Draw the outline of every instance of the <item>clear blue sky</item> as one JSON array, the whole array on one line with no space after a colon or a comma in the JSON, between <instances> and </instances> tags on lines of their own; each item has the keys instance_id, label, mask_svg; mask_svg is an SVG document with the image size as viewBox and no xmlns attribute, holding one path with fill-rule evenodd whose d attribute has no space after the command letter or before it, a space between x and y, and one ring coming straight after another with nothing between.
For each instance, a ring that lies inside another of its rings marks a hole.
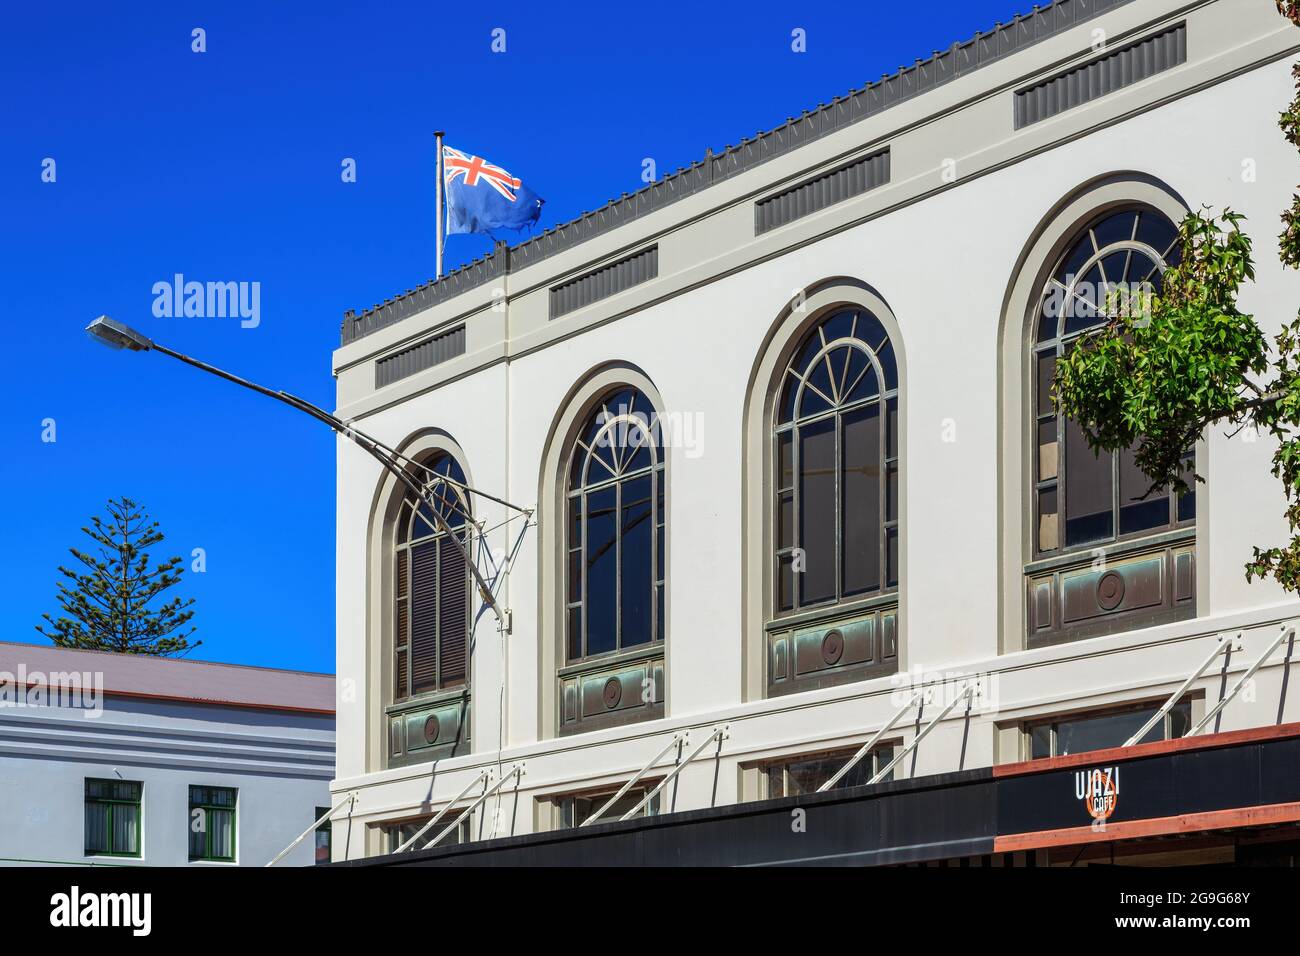
<instances>
[{"instance_id":1,"label":"clear blue sky","mask_svg":"<svg viewBox=\"0 0 1300 956\"><path fill-rule=\"evenodd\" d=\"M45 641L34 629L42 612L55 612L56 568L84 538L78 529L114 495L144 502L169 535L156 556L206 551L207 573L186 575L181 590L197 599L198 658L325 671L334 667L334 436L294 411L158 356L109 352L81 333L103 311L180 350L332 409L331 359L344 309L369 305L431 278L433 271L433 129L446 128L450 144L500 163L544 197L543 229L638 187L644 157L665 172L747 136L1026 10L1011 0L934 0L928 3L601 4L223 3L11 3L0 36L0 283L3 294L3 547L0 551L0 640ZM245 330L236 319L154 318L152 286L177 274L196 280L260 282L261 325ZM486 236L456 236L448 242L449 267L490 249ZM356 159L357 183L340 181L343 158ZM207 53L190 51L194 27L206 29ZM793 29L806 30L807 53L791 52ZM506 30L506 53L491 53L492 30ZM40 181L45 158L56 161L56 182ZM56 442L42 442L44 419L56 421Z\"/></svg>"}]
</instances>

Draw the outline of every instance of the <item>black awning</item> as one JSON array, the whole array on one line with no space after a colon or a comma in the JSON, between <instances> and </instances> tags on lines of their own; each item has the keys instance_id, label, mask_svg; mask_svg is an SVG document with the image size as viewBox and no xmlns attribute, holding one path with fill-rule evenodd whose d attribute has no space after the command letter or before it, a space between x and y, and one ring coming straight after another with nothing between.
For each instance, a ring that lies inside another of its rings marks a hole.
<instances>
[{"instance_id":1,"label":"black awning","mask_svg":"<svg viewBox=\"0 0 1300 956\"><path fill-rule=\"evenodd\" d=\"M840 790L485 841L335 864L342 866L663 866L878 865L926 862L995 853L1300 822L1300 723L917 778Z\"/></svg>"}]
</instances>

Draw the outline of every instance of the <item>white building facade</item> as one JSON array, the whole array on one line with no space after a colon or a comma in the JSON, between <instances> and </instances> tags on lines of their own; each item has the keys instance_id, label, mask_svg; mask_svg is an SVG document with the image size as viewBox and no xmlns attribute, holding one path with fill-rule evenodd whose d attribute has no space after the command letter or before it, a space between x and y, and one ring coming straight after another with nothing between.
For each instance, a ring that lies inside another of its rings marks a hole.
<instances>
[{"instance_id":1,"label":"white building facade","mask_svg":"<svg viewBox=\"0 0 1300 956\"><path fill-rule=\"evenodd\" d=\"M334 773L334 681L331 675L0 642L0 866L265 866L324 814L330 805L329 782ZM297 845L278 865L301 866L328 860L330 832L323 827Z\"/></svg>"},{"instance_id":2,"label":"white building facade","mask_svg":"<svg viewBox=\"0 0 1300 956\"><path fill-rule=\"evenodd\" d=\"M380 857L467 791L444 822L519 763L524 772L472 813L457 836L472 840L563 829L591 812L686 730L690 753L719 727L726 730L649 805L660 813L746 804L811 791L930 684L924 707L907 710L845 783L864 783L969 684L979 683L972 706L955 706L887 776L898 781L1118 746L1195 670L1223 634L1241 632L1241 649L1206 671L1144 740L1181 737L1300 610L1276 584L1244 579L1252 548L1285 541L1284 504L1266 437L1210 431L1193 451L1201 483L1192 498L1150 497L1127 458L1095 460L1043 391L1055 356L1092 323L1087 285L1153 279L1177 254L1172 229L1189 209L1229 207L1246 215L1259 271L1240 299L1270 336L1300 300L1300 281L1277 264L1275 234L1300 170L1275 121L1291 98L1300 34L1264 0L1062 0L683 170L597 211L346 320L335 362L339 416L421 463L432 487L450 501L461 483L532 510L531 517L470 492L471 546L509 621L506 630L468 587L451 541L412 521L393 478L342 438L338 452L337 645L340 694L335 800L356 793L348 840L334 839L335 860ZM1300 721L1300 703L1284 694L1288 655L1279 650L1209 728L1225 732ZM1084 305L1043 319L1045 291ZM673 769L671 749L630 793Z\"/></svg>"}]
</instances>

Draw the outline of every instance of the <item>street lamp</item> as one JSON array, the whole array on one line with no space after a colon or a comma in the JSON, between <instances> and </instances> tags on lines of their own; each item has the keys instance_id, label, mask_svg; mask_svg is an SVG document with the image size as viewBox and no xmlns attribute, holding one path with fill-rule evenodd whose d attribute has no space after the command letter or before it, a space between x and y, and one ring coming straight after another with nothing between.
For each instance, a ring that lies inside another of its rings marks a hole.
<instances>
[{"instance_id":1,"label":"street lamp","mask_svg":"<svg viewBox=\"0 0 1300 956\"><path fill-rule=\"evenodd\" d=\"M87 332L98 341L114 349L127 349L141 351L147 351L153 348L153 342L137 331L117 322L106 315L101 315L86 328Z\"/></svg>"},{"instance_id":2,"label":"street lamp","mask_svg":"<svg viewBox=\"0 0 1300 956\"><path fill-rule=\"evenodd\" d=\"M510 622L498 605L487 582L461 540L442 515L434 498L413 480L406 468L411 467L428 470L421 464L389 447L323 409L288 393L270 389L163 346L134 329L102 314L86 327L86 331L98 342L115 349L137 351L155 351L277 400L309 415L355 442L399 480L416 501L423 503L441 531L453 541L470 569L483 602L492 610L501 629L509 634ZM500 504L524 515L531 515L531 511L465 485L464 490ZM439 480L454 482L446 476L438 475Z\"/></svg>"}]
</instances>

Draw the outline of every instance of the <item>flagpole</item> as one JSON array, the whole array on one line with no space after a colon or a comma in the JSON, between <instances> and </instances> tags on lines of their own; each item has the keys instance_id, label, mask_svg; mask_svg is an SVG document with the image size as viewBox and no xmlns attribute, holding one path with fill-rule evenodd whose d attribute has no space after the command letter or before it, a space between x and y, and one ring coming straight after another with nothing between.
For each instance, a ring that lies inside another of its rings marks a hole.
<instances>
[{"instance_id":1,"label":"flagpole","mask_svg":"<svg viewBox=\"0 0 1300 956\"><path fill-rule=\"evenodd\" d=\"M436 279L441 278L443 267L444 222L443 211L444 178L443 171L443 131L435 131L437 182L435 204L436 226Z\"/></svg>"}]
</instances>

